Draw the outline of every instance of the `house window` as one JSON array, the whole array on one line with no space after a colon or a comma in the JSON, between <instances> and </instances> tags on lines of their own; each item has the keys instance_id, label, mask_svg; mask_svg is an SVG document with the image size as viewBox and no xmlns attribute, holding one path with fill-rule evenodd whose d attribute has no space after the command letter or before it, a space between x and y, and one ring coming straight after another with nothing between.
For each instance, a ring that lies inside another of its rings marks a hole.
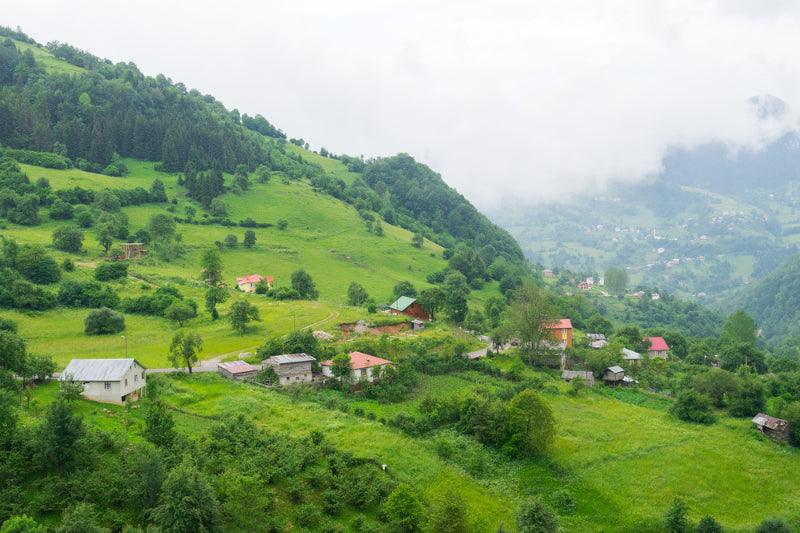
<instances>
[{"instance_id":1,"label":"house window","mask_svg":"<svg viewBox=\"0 0 800 533\"><path fill-rule=\"evenodd\" d=\"M134 374L134 381L137 382L138 382L138 374Z\"/></svg>"},{"instance_id":2,"label":"house window","mask_svg":"<svg viewBox=\"0 0 800 533\"><path fill-rule=\"evenodd\" d=\"M111 389L111 385L110 382L104 382L104 388L105 390L109 390Z\"/></svg>"},{"instance_id":3,"label":"house window","mask_svg":"<svg viewBox=\"0 0 800 533\"><path fill-rule=\"evenodd\" d=\"M128 386L128 382L127 377L124 381L124 386L126 387Z\"/></svg>"}]
</instances>

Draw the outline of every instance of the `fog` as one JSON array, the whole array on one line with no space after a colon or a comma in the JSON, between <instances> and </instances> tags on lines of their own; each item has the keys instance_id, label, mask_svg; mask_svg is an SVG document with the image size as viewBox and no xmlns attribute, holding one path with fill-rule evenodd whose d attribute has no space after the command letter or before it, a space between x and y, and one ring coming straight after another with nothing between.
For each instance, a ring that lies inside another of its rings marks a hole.
<instances>
[{"instance_id":1,"label":"fog","mask_svg":"<svg viewBox=\"0 0 800 533\"><path fill-rule=\"evenodd\" d=\"M116 61L134 61L147 75L161 73L219 99L227 106L252 115L262 114L292 137L303 137L314 148L370 157L406 152L440 172L444 179L480 207L492 208L509 199L534 201L564 198L575 192L597 189L613 180L636 181L657 173L665 150L672 145L690 147L713 140L728 143L733 149L759 146L797 124L791 103L799 104L800 11L793 2L683 1L434 2L389 0L259 2L28 0L4 4L0 24L20 27L40 42L60 40ZM788 111L777 117L760 121L748 99L769 93L789 103Z\"/></svg>"}]
</instances>

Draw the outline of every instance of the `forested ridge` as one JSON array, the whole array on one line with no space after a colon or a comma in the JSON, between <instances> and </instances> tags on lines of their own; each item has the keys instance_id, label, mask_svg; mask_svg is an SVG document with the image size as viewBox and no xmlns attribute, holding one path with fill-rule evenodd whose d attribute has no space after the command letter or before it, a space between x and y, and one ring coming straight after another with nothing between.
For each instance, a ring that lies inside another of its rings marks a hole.
<instances>
[{"instance_id":1,"label":"forested ridge","mask_svg":"<svg viewBox=\"0 0 800 533\"><path fill-rule=\"evenodd\" d=\"M364 161L344 156L342 160L354 171L362 174L351 185L328 174L320 167L285 149L285 134L260 115L253 117L226 108L217 100L163 76L145 76L134 63L113 63L61 42L51 42L44 48L56 57L84 70L78 74L49 70L38 64L31 50L20 51L11 39L39 46L22 32L0 28L0 144L9 148L51 153L50 164L64 165L64 160L52 162L60 156L79 168L116 175L125 173L116 164L121 156L159 162L163 171L185 173L190 195L208 207L212 199L223 192L222 172L233 172L240 166L251 172L261 167L268 172L279 172L294 179L309 178L316 187L363 210L374 210L388 221L419 233L449 248L461 242L476 248L492 243L498 254L516 263L524 260L516 241L476 210L466 199L448 186L439 175L407 155Z\"/></svg>"}]
</instances>

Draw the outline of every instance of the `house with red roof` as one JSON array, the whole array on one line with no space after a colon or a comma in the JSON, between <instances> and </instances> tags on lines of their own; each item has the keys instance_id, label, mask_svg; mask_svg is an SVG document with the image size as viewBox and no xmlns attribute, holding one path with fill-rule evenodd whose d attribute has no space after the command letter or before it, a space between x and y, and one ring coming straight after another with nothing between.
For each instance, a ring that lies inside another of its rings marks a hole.
<instances>
[{"instance_id":1,"label":"house with red roof","mask_svg":"<svg viewBox=\"0 0 800 533\"><path fill-rule=\"evenodd\" d=\"M391 361L372 355L359 352L350 352L349 354L352 373L352 381L357 382L363 380L372 382L379 378L384 367L394 365ZM320 363L321 364L323 376L331 378L334 377L332 372L333 360L327 360Z\"/></svg>"},{"instance_id":2,"label":"house with red roof","mask_svg":"<svg viewBox=\"0 0 800 533\"><path fill-rule=\"evenodd\" d=\"M648 356L651 358L656 357L664 359L668 358L669 347L667 343L663 337L650 337L645 339L651 343L648 349Z\"/></svg>"},{"instance_id":3,"label":"house with red roof","mask_svg":"<svg viewBox=\"0 0 800 533\"><path fill-rule=\"evenodd\" d=\"M273 276L263 276L259 274L252 274L247 276L237 278L236 280L239 290L249 293L253 293L256 291L256 287L263 281L270 290L273 286L274 280Z\"/></svg>"},{"instance_id":4,"label":"house with red roof","mask_svg":"<svg viewBox=\"0 0 800 533\"><path fill-rule=\"evenodd\" d=\"M559 319L549 323L544 326L550 333L552 337L552 340L560 344L566 348L573 348L572 325L570 319Z\"/></svg>"}]
</instances>

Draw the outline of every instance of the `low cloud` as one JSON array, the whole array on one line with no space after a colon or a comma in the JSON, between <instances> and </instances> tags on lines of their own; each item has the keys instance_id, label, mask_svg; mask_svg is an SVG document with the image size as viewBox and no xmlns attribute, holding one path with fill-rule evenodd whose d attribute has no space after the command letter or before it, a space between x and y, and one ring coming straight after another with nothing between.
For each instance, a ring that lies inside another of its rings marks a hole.
<instances>
[{"instance_id":1,"label":"low cloud","mask_svg":"<svg viewBox=\"0 0 800 533\"><path fill-rule=\"evenodd\" d=\"M615 181L635 181L658 172L662 156L669 146L691 147L710 141L722 141L734 148L759 146L796 125L791 103L800 103L800 74L796 56L800 46L800 12L794 2L700 1L423 2L401 1L189 2L129 1L108 10L103 2L32 0L5 6L2 24L19 25L39 41L62 40L115 60L135 61L148 75L162 72L249 114L261 113L288 133L338 153L371 156L408 152L433 168L479 206L492 207L509 198L527 201L553 200ZM759 119L750 97L767 94L781 98L790 106L782 114Z\"/></svg>"}]
</instances>

